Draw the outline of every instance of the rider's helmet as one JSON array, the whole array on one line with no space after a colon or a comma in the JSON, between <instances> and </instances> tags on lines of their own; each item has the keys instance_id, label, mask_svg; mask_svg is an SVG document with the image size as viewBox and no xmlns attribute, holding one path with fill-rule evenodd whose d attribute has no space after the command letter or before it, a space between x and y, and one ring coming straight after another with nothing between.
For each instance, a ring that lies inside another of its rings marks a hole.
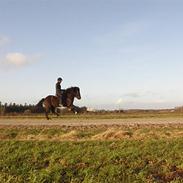
<instances>
[{"instance_id":1,"label":"rider's helmet","mask_svg":"<svg viewBox=\"0 0 183 183\"><path fill-rule=\"evenodd\" d=\"M62 81L62 78L60 77L56 80L58 81Z\"/></svg>"}]
</instances>

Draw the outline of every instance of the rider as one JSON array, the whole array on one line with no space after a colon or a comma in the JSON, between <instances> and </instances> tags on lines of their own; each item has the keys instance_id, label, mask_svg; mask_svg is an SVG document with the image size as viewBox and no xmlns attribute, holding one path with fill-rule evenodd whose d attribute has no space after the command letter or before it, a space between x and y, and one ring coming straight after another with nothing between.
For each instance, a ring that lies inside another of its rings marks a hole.
<instances>
[{"instance_id":1,"label":"rider","mask_svg":"<svg viewBox=\"0 0 183 183\"><path fill-rule=\"evenodd\" d=\"M57 80L56 87L56 96L58 97L59 101L59 106L62 107L63 107L62 102L62 96L61 83L63 81L61 77L60 76Z\"/></svg>"}]
</instances>

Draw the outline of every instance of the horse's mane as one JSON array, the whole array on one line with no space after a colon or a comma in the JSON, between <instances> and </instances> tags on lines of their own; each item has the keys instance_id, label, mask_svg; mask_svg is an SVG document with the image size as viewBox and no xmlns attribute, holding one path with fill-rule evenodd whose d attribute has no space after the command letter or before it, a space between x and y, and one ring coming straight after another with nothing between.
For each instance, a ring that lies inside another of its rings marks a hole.
<instances>
[{"instance_id":1,"label":"horse's mane","mask_svg":"<svg viewBox=\"0 0 183 183\"><path fill-rule=\"evenodd\" d=\"M77 88L79 87L70 87L65 90L67 92L65 93L71 92Z\"/></svg>"}]
</instances>

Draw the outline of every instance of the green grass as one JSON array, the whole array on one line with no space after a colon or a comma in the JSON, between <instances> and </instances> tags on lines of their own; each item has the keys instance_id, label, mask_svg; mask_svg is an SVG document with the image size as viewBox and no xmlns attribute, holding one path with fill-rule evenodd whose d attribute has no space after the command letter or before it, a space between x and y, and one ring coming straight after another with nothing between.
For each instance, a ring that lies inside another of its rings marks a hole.
<instances>
[{"instance_id":1,"label":"green grass","mask_svg":"<svg viewBox=\"0 0 183 183\"><path fill-rule=\"evenodd\" d=\"M37 138L38 141L39 139L39 137L44 136L45 140L59 140L59 136L60 138L61 136L69 133L74 131L76 136L77 136L77 139L84 139L89 138L97 133L99 133L104 130L100 129L92 129L94 130L88 129L78 129L74 130L60 127L54 127L48 128L40 127L36 128L32 127L20 127L22 128L16 127L11 127L13 128L6 127L8 128L0 128L0 140L16 140L27 139L28 137Z\"/></svg>"},{"instance_id":2,"label":"green grass","mask_svg":"<svg viewBox=\"0 0 183 183\"><path fill-rule=\"evenodd\" d=\"M76 127L3 127L0 128L0 183L26 183L36 183L121 183L163 183L167 182L176 183L181 183L183 179L183 129L181 125L154 126L117 127L110 128L105 126L97 127L84 127L80 126ZM126 136L116 139L106 138L100 135L107 132L111 133L111 131L118 132L125 132ZM91 138L97 134L101 137L98 140ZM65 138L62 136L71 134Z\"/></svg>"},{"instance_id":3,"label":"green grass","mask_svg":"<svg viewBox=\"0 0 183 183\"><path fill-rule=\"evenodd\" d=\"M80 182L87 183L112 183L127 182L131 183L152 182L161 182L165 181L174 182L181 182L182 174L173 174L174 171L172 167L182 171L183 167L183 139L159 140L148 140L140 141L134 140L112 141L96 141L74 142L54 142L40 141L42 142L34 141L16 141L12 140L8 141L0 141L0 182L18 182L47 183L56 182L71 183L69 182L80 183Z\"/></svg>"}]
</instances>

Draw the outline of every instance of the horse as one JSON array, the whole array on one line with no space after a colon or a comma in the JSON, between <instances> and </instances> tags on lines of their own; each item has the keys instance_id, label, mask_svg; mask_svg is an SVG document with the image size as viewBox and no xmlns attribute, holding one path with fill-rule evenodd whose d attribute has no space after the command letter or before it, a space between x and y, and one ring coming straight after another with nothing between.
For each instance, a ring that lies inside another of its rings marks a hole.
<instances>
[{"instance_id":1,"label":"horse","mask_svg":"<svg viewBox=\"0 0 183 183\"><path fill-rule=\"evenodd\" d=\"M79 87L71 87L64 90L62 90L62 105L67 108L71 111L76 112L73 104L74 100L75 97L80 100L81 98L80 91ZM56 96L52 95L48 95L47 97L41 99L36 106L37 107L44 107L45 113L46 118L49 120L48 113L49 113L51 109L51 111L58 116L59 115L57 111L56 110L59 106L59 98Z\"/></svg>"}]
</instances>

